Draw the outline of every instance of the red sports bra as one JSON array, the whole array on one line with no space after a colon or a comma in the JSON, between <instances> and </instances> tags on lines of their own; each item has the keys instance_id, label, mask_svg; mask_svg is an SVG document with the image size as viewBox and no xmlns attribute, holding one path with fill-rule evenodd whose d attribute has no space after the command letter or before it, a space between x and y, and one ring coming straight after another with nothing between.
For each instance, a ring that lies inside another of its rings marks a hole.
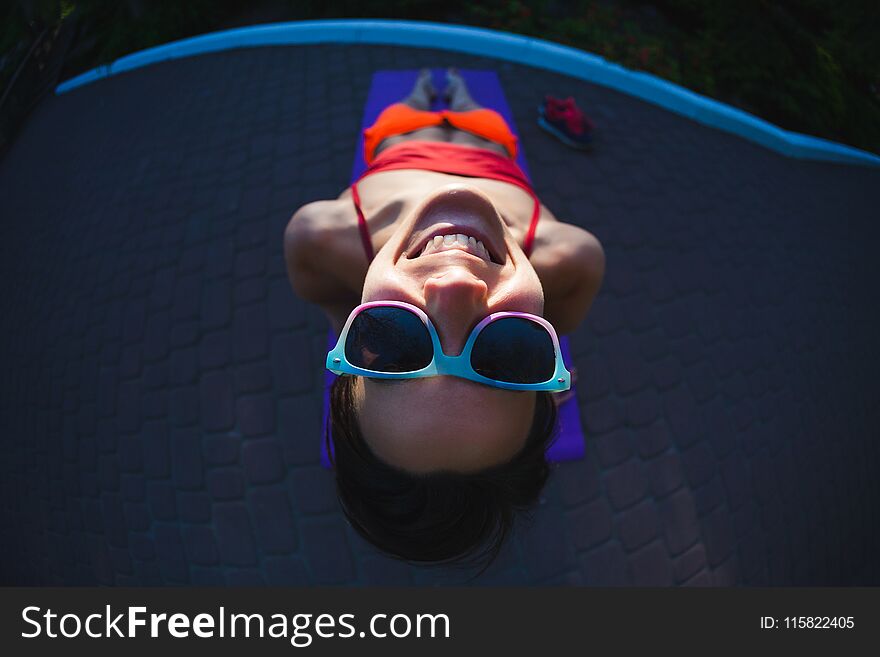
<instances>
[{"instance_id":1,"label":"red sports bra","mask_svg":"<svg viewBox=\"0 0 880 657\"><path fill-rule=\"evenodd\" d=\"M523 246L524 253L529 256L532 249L541 208L539 199L532 188L527 176L514 161L498 153L485 149L443 142L406 141L387 148L377 156L362 175L351 185L353 201L356 209L361 237L368 261L372 261L374 252L365 217L360 206L357 183L368 175L382 171L406 169L428 170L456 175L485 178L506 182L517 186L526 191L534 200L533 212Z\"/></svg>"}]
</instances>

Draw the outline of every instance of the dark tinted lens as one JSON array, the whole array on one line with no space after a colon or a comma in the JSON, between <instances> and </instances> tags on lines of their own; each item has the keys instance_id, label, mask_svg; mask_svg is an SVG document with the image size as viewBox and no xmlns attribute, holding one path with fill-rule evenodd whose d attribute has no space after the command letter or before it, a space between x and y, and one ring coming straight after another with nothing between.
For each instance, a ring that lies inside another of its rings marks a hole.
<instances>
[{"instance_id":1,"label":"dark tinted lens","mask_svg":"<svg viewBox=\"0 0 880 657\"><path fill-rule=\"evenodd\" d=\"M471 356L471 365L476 372L486 377L510 383L541 383L549 380L555 374L555 350L551 336L543 326L531 320L515 317L508 317L494 321L481 330L474 344Z\"/></svg>"},{"instance_id":2,"label":"dark tinted lens","mask_svg":"<svg viewBox=\"0 0 880 657\"><path fill-rule=\"evenodd\" d=\"M345 356L351 364L364 369L381 372L410 372L422 369L431 362L433 355L433 346L428 329L418 316L407 310L395 307L374 307L361 312L355 317L346 339L345 348Z\"/></svg>"}]
</instances>

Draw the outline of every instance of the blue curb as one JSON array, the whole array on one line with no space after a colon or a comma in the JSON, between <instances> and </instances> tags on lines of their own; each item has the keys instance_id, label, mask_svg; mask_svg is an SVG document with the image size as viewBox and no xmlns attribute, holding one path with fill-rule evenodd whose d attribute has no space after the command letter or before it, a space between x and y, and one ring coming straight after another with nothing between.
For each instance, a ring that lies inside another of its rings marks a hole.
<instances>
[{"instance_id":1,"label":"blue curb","mask_svg":"<svg viewBox=\"0 0 880 657\"><path fill-rule=\"evenodd\" d=\"M630 70L587 52L539 39L486 29L428 22L385 20L318 20L249 26L184 39L134 53L65 81L56 87L56 94L62 94L91 82L155 63L195 55L248 47L315 44L319 43L378 44L442 49L489 57L549 70L611 88L654 104L708 126L740 136L784 155L795 158L880 166L880 156L875 154L831 141L785 130L746 112L698 94L647 73Z\"/></svg>"}]
</instances>

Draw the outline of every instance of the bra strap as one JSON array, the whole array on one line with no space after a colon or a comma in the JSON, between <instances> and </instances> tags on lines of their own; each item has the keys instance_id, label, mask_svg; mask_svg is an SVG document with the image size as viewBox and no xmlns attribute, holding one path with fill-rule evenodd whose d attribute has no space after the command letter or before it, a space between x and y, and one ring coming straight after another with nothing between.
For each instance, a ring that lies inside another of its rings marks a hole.
<instances>
[{"instance_id":1,"label":"bra strap","mask_svg":"<svg viewBox=\"0 0 880 657\"><path fill-rule=\"evenodd\" d=\"M358 219L358 225L364 250L369 263L374 259L374 252L371 239L364 214L360 206L360 199L356 182L351 185L353 199Z\"/></svg>"},{"instance_id":2,"label":"bra strap","mask_svg":"<svg viewBox=\"0 0 880 657\"><path fill-rule=\"evenodd\" d=\"M535 194L530 190L529 190L534 200L534 207L530 223L523 245L523 250L526 256L529 257L533 247L536 231L541 209L539 200Z\"/></svg>"}]
</instances>

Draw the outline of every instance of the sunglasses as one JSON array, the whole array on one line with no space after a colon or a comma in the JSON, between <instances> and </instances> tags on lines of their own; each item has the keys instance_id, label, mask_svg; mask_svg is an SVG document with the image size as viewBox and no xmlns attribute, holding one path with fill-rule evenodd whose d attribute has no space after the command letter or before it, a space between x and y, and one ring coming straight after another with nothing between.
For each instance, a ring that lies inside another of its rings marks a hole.
<instances>
[{"instance_id":1,"label":"sunglasses","mask_svg":"<svg viewBox=\"0 0 880 657\"><path fill-rule=\"evenodd\" d=\"M570 372L564 366L557 334L551 324L541 317L523 312L497 312L484 317L472 330L459 356L448 356L442 350L437 331L427 314L418 307L399 301L374 301L359 305L351 313L334 348L327 355L326 368L336 374L352 374L381 379L405 379L450 375L500 388L514 390L540 390L560 392L569 390L571 382Z\"/></svg>"}]
</instances>

